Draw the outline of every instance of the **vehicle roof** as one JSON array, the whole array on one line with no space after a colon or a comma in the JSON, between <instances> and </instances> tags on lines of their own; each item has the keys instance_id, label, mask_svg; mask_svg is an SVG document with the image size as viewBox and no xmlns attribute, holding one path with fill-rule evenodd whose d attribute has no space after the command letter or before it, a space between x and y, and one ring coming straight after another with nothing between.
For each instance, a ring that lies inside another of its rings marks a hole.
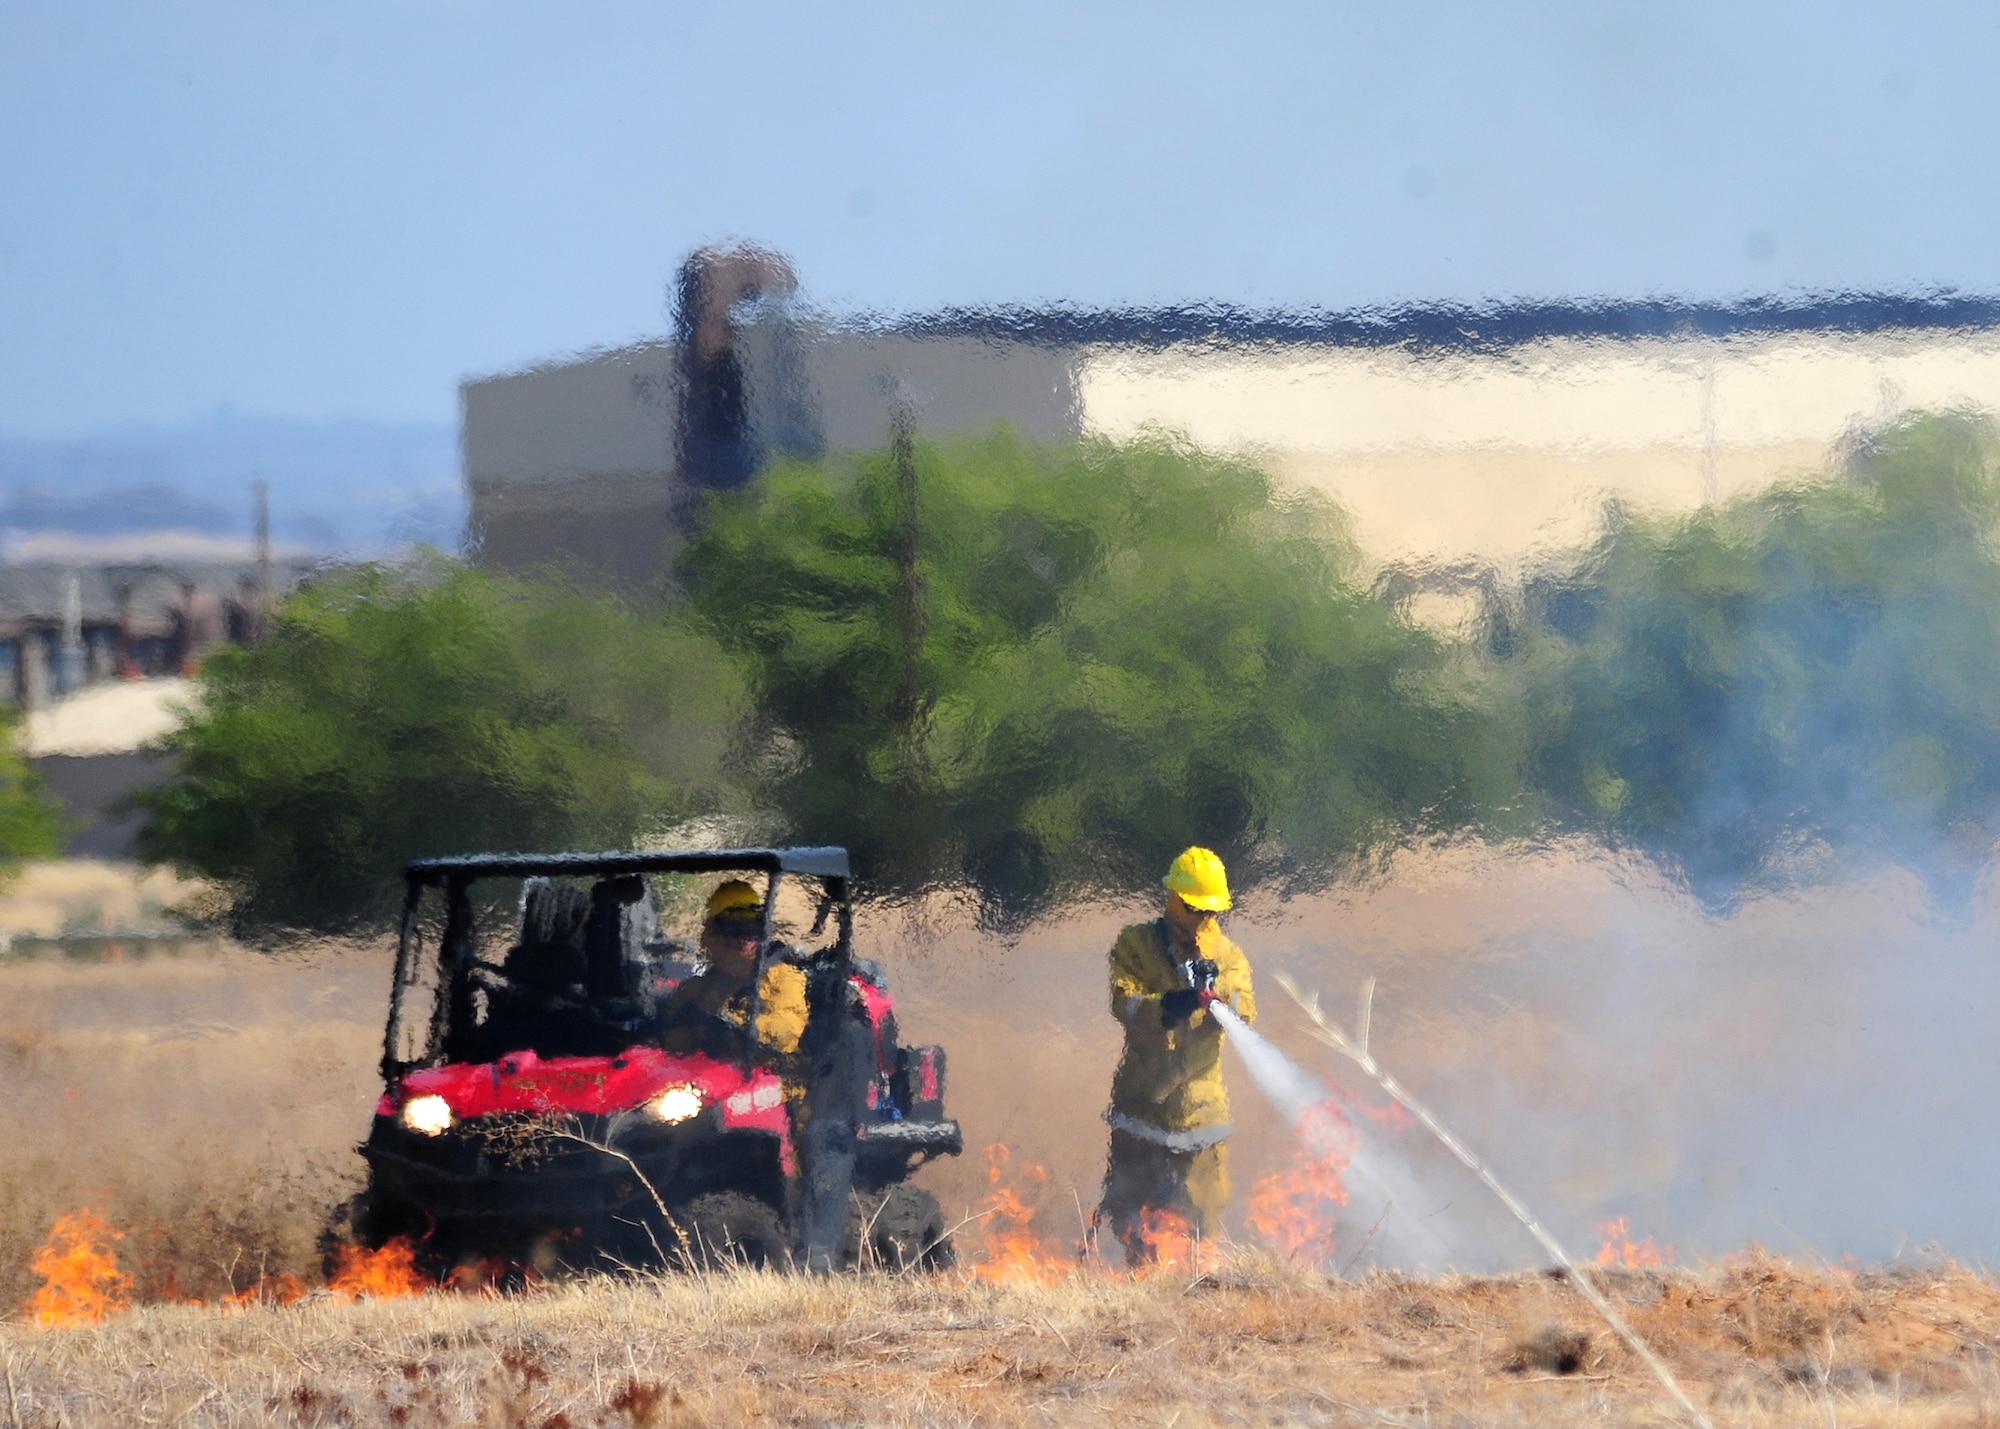
<instances>
[{"instance_id":1,"label":"vehicle roof","mask_svg":"<svg viewBox=\"0 0 2000 1429\"><path fill-rule=\"evenodd\" d=\"M607 875L666 872L706 873L741 870L780 871L843 879L850 877L849 857L845 847L758 848L541 854L509 853L463 855L420 860L404 865L404 878L415 882L436 883L455 877Z\"/></svg>"}]
</instances>

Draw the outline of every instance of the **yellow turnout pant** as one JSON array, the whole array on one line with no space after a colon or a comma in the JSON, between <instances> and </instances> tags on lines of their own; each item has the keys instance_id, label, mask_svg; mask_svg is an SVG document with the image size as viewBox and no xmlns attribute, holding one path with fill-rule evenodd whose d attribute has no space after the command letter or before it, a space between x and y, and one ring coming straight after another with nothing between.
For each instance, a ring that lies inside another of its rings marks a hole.
<instances>
[{"instance_id":1,"label":"yellow turnout pant","mask_svg":"<svg viewBox=\"0 0 2000 1429\"><path fill-rule=\"evenodd\" d=\"M1151 1259L1154 1255L1141 1234L1146 1211L1167 1212L1183 1217L1204 1241L1212 1241L1221 1235L1223 1214L1231 1195L1225 1142L1184 1153L1113 1128L1110 1134L1110 1153L1098 1220L1108 1224L1125 1249L1128 1264Z\"/></svg>"}]
</instances>

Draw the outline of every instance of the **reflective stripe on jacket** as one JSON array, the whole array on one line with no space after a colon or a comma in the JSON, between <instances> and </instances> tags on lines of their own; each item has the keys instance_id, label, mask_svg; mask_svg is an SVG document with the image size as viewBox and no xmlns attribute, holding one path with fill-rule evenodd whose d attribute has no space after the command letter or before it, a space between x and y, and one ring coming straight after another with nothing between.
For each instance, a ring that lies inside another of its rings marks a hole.
<instances>
[{"instance_id":1,"label":"reflective stripe on jacket","mask_svg":"<svg viewBox=\"0 0 2000 1429\"><path fill-rule=\"evenodd\" d=\"M1182 1131L1166 1131L1137 1120L1111 1109L1105 1117L1108 1124L1115 1130L1178 1153L1194 1153L1216 1145L1226 1139L1232 1129L1226 1122Z\"/></svg>"}]
</instances>

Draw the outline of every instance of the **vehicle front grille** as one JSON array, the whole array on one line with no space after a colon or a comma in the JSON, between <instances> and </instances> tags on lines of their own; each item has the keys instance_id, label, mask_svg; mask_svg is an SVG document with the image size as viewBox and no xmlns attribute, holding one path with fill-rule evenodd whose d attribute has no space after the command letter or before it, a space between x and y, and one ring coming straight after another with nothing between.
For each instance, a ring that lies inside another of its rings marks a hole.
<instances>
[{"instance_id":1,"label":"vehicle front grille","mask_svg":"<svg viewBox=\"0 0 2000 1429\"><path fill-rule=\"evenodd\" d=\"M583 1152L579 1139L588 1136L575 1116L566 1114L498 1113L473 1119L463 1124L463 1134L480 1149L494 1166L514 1170L528 1170L547 1165L551 1160Z\"/></svg>"}]
</instances>

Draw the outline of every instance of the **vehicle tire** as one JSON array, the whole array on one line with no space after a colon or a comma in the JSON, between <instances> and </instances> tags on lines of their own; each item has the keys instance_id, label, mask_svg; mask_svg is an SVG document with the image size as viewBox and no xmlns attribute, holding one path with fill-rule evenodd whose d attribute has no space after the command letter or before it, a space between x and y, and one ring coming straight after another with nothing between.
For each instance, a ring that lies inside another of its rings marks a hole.
<instances>
[{"instance_id":1,"label":"vehicle tire","mask_svg":"<svg viewBox=\"0 0 2000 1429\"><path fill-rule=\"evenodd\" d=\"M766 1201L738 1192L716 1192L695 1198L673 1210L673 1218L687 1240L681 1254L693 1269L711 1270L731 1266L754 1268L785 1268L791 1264L791 1244L779 1212Z\"/></svg>"},{"instance_id":2,"label":"vehicle tire","mask_svg":"<svg viewBox=\"0 0 2000 1429\"><path fill-rule=\"evenodd\" d=\"M845 1251L849 1266L864 1266L860 1245L864 1215L866 1220L869 1253L864 1267L899 1272L909 1269L939 1270L951 1267L955 1258L940 1204L930 1192L901 1182L865 1204L857 1204Z\"/></svg>"}]
</instances>

